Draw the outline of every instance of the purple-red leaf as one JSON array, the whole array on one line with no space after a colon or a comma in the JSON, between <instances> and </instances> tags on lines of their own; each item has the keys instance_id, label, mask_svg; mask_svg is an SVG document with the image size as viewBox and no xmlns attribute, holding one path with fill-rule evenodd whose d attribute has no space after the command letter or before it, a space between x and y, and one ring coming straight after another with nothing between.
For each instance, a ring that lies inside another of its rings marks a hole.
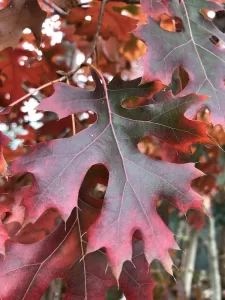
<instances>
[{"instance_id":1,"label":"purple-red leaf","mask_svg":"<svg viewBox=\"0 0 225 300\"><path fill-rule=\"evenodd\" d=\"M168 13L168 9L169 1L167 0L141 0L141 5L144 10L151 16L155 19L159 19L160 15L164 13Z\"/></svg>"},{"instance_id":2,"label":"purple-red leaf","mask_svg":"<svg viewBox=\"0 0 225 300\"><path fill-rule=\"evenodd\" d=\"M73 212L66 225L63 223L45 239L35 244L25 245L9 241L7 244L6 254L6 258L0 258L0 281L2 285L0 292L0 297L5 300L9 300L13 299L18 300L22 299L27 300L40 300L44 292L54 279L61 278L66 281L67 291L64 300L70 300L93 299L104 300L108 288L118 284L107 265L107 261L105 253L101 251L82 257L81 240L81 233L85 232L92 221L96 218L98 211L81 202L82 214L81 212L78 220L76 211ZM128 300L135 300L152 299L152 292L154 285L148 266L143 254L143 245L141 241L135 241L133 249L133 264L128 262L124 265L121 276L119 281L119 285Z\"/></svg>"},{"instance_id":3,"label":"purple-red leaf","mask_svg":"<svg viewBox=\"0 0 225 300\"><path fill-rule=\"evenodd\" d=\"M168 5L164 5L164 1L150 0L153 8L149 14L153 17L148 18L148 24L141 25L136 29L136 34L147 44L148 48L144 58L144 74L143 78L145 81L160 80L166 85L170 84L174 70L180 65L188 72L189 80L187 87L180 93L180 97L193 93L202 94L210 97L203 103L198 103L188 110L187 116L192 117L201 106L207 106L211 113L211 119L214 124L220 123L225 125L225 100L224 102L225 90L224 82L225 76L225 39L224 35L213 23L207 16L208 11L215 12L223 9L223 6L212 1L198 0L199 1L181 0L177 0L165 1ZM162 13L166 13L181 20L183 29L181 32L170 32L161 28L158 22L152 18ZM143 8L149 12L149 1L143 1Z\"/></svg>"},{"instance_id":4,"label":"purple-red leaf","mask_svg":"<svg viewBox=\"0 0 225 300\"><path fill-rule=\"evenodd\" d=\"M133 109L128 109L121 106L122 101L130 97L151 97L157 87L152 83L140 85L140 79L124 82L117 75L106 88L97 78L95 91L87 91L61 83L55 84L55 93L40 104L39 109L46 111L50 110L56 112L61 119L71 114L89 110L96 112L98 116L96 123L71 138L55 140L35 146L32 152L15 160L11 169L14 174L22 172L30 172L34 175L35 181L28 196L23 200L28 212L28 219L33 222L47 209L51 207L58 209L64 220L68 218L74 207L78 206L78 193L83 179L88 170L92 165L100 163L105 165L109 172L109 182L100 216L88 231L88 254L105 246L115 277L119 277L124 261L132 259L132 246L131 241L133 233L138 229L142 232L145 248L145 253L148 263L155 259L159 259L170 273L172 272L172 262L168 253L168 248L178 248L172 234L157 214L156 207L157 200L162 196L168 199L180 210L184 213L190 208L200 209L202 205L201 197L192 190L190 184L193 179L202 175L192 164L179 165L152 159L139 152L137 145L142 136L153 135L181 151L188 152L192 142L209 142L206 132L206 124L200 122L188 120L183 115L186 109L202 100L201 96L192 95L181 98L175 97L170 93L161 92L152 99L151 104Z\"/></svg>"},{"instance_id":5,"label":"purple-red leaf","mask_svg":"<svg viewBox=\"0 0 225 300\"><path fill-rule=\"evenodd\" d=\"M40 7L37 0L11 0L6 7L0 10L0 51L8 47L15 48L19 42L23 31L27 27L31 29L37 41L38 45L40 44L41 40L41 32L42 24L46 17L46 13Z\"/></svg>"}]
</instances>

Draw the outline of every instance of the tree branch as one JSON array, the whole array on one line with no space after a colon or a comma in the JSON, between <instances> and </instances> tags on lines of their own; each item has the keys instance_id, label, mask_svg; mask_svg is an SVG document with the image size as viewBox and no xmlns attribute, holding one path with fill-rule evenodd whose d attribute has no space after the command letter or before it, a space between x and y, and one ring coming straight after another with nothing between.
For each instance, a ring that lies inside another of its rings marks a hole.
<instances>
[{"instance_id":1,"label":"tree branch","mask_svg":"<svg viewBox=\"0 0 225 300\"><path fill-rule=\"evenodd\" d=\"M140 4L140 0L108 0L108 2L118 2L122 3L121 2L129 5L134 4L140 5L138 4ZM80 3L76 5L81 7L86 5L90 5L90 2L83 2L85 3Z\"/></svg>"},{"instance_id":2,"label":"tree branch","mask_svg":"<svg viewBox=\"0 0 225 300\"><path fill-rule=\"evenodd\" d=\"M108 1L109 0L103 0L99 14L98 22L97 26L96 31L90 53L89 54L86 58L84 63L83 63L75 69L70 71L67 73L63 71L57 71L56 73L60 76L62 76L60 78L53 81L51 81L43 85L31 92L20 98L14 102L10 104L7 108L2 108L4 109L0 110L0 114L7 114L11 111L12 107L16 105L39 91L53 84L53 83L62 82L73 76L79 69L86 65L88 66L87 61L93 54L94 53L98 38L100 31L101 26L104 13L105 6ZM47 0L43 0L45 1L49 2Z\"/></svg>"},{"instance_id":3,"label":"tree branch","mask_svg":"<svg viewBox=\"0 0 225 300\"><path fill-rule=\"evenodd\" d=\"M55 12L62 16L67 16L68 14L68 13L61 9L53 3L52 3L47 0L43 0L44 3L51 8L54 9Z\"/></svg>"},{"instance_id":4,"label":"tree branch","mask_svg":"<svg viewBox=\"0 0 225 300\"><path fill-rule=\"evenodd\" d=\"M88 58L92 57L94 53L97 43L98 38L100 33L101 26L104 14L105 5L107 4L108 0L102 0L101 4L101 8L99 14L97 26L95 35L93 41L91 50L89 55Z\"/></svg>"}]
</instances>

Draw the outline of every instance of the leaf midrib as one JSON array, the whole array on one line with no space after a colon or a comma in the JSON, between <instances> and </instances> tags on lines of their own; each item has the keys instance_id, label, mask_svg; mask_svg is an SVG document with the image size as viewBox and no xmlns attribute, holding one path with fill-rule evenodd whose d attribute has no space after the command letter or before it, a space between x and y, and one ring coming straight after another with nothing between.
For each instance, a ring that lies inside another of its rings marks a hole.
<instances>
[{"instance_id":1,"label":"leaf midrib","mask_svg":"<svg viewBox=\"0 0 225 300\"><path fill-rule=\"evenodd\" d=\"M217 104L220 111L221 111L220 103L219 102L216 91L217 91L209 79L207 75L207 73L204 65L201 59L201 57L199 53L197 48L198 44L196 43L192 32L192 28L190 22L191 18L190 20L188 12L185 2L185 0L181 0L182 4L184 8L185 13L187 20L187 22L190 34L191 40L195 49L197 55L200 63L204 72L205 76L205 80L207 80L213 89L217 100ZM197 90L199 91L203 85L203 83L200 88ZM225 119L225 115L223 114L224 119Z\"/></svg>"}]
</instances>

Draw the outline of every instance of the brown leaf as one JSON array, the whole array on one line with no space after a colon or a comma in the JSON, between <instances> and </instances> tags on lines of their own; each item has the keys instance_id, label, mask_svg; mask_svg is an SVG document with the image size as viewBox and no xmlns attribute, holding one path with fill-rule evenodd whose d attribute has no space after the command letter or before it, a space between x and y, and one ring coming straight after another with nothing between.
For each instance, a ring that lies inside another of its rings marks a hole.
<instances>
[{"instance_id":1,"label":"brown leaf","mask_svg":"<svg viewBox=\"0 0 225 300\"><path fill-rule=\"evenodd\" d=\"M78 1L76 0L53 0L53 1L57 6L65 11L67 11L76 6Z\"/></svg>"},{"instance_id":2,"label":"brown leaf","mask_svg":"<svg viewBox=\"0 0 225 300\"><path fill-rule=\"evenodd\" d=\"M26 28L30 28L35 36L38 46L41 41L41 32L42 24L46 17L46 13L40 7L37 0L12 0L8 6L0 11L0 51L8 47L15 48L19 41L23 31Z\"/></svg>"}]
</instances>

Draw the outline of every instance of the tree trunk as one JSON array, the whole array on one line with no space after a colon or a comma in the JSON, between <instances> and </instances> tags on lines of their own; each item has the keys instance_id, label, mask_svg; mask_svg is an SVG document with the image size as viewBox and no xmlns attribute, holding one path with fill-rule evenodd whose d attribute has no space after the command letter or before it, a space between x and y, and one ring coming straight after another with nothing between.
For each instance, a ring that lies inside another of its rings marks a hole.
<instances>
[{"instance_id":1,"label":"tree trunk","mask_svg":"<svg viewBox=\"0 0 225 300\"><path fill-rule=\"evenodd\" d=\"M195 264L197 251L198 244L199 232L198 230L192 229L189 226L189 235L190 237L189 244L186 250L186 257L184 265L184 272L183 277L184 289L186 297L189 299L191 295L192 281L195 268Z\"/></svg>"},{"instance_id":2,"label":"tree trunk","mask_svg":"<svg viewBox=\"0 0 225 300\"><path fill-rule=\"evenodd\" d=\"M219 270L218 255L216 239L215 222L213 217L211 217L210 219L209 217L208 230L209 239L208 246L209 257L210 275L210 281L212 290L213 298L215 300L221 300L221 293L222 295L221 288L221 282Z\"/></svg>"},{"instance_id":3,"label":"tree trunk","mask_svg":"<svg viewBox=\"0 0 225 300\"><path fill-rule=\"evenodd\" d=\"M62 281L61 279L57 279L53 281L43 296L41 300L61 300L62 296Z\"/></svg>"},{"instance_id":4,"label":"tree trunk","mask_svg":"<svg viewBox=\"0 0 225 300\"><path fill-rule=\"evenodd\" d=\"M221 289L224 290L225 290L225 228L224 226L221 230L221 240L220 244L219 259L220 276L221 278Z\"/></svg>"}]
</instances>

